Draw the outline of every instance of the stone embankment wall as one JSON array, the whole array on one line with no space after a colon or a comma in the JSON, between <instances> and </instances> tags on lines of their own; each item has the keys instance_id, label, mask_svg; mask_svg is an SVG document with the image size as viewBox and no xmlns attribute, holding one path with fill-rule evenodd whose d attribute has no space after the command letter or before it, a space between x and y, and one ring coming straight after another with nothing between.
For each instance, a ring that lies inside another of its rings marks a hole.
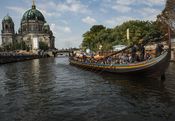
<instances>
[{"instance_id":1,"label":"stone embankment wall","mask_svg":"<svg viewBox=\"0 0 175 121\"><path fill-rule=\"evenodd\" d=\"M171 61L175 62L175 42L172 43L171 54Z\"/></svg>"},{"instance_id":2,"label":"stone embankment wall","mask_svg":"<svg viewBox=\"0 0 175 121\"><path fill-rule=\"evenodd\" d=\"M171 61L175 62L175 49L171 51Z\"/></svg>"},{"instance_id":3,"label":"stone embankment wall","mask_svg":"<svg viewBox=\"0 0 175 121\"><path fill-rule=\"evenodd\" d=\"M10 55L6 54L8 55L0 55L0 64L3 64L15 62L23 61L35 59L49 57L45 55L46 56L34 55L14 55L8 54Z\"/></svg>"}]
</instances>

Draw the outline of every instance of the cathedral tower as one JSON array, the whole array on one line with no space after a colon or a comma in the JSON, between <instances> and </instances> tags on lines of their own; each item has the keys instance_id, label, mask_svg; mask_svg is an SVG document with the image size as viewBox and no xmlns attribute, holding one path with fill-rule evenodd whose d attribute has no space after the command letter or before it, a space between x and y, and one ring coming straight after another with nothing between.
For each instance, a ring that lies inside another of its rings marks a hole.
<instances>
[{"instance_id":1,"label":"cathedral tower","mask_svg":"<svg viewBox=\"0 0 175 121\"><path fill-rule=\"evenodd\" d=\"M1 30L2 34L2 45L5 46L13 44L15 31L14 30L14 23L12 19L9 15L8 15L4 17L2 21L2 32Z\"/></svg>"}]
</instances>

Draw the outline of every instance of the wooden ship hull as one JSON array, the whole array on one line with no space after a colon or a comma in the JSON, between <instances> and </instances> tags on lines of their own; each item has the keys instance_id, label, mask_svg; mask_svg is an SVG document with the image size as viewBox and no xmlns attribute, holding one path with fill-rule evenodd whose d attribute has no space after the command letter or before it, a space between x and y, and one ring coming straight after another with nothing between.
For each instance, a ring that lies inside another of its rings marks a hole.
<instances>
[{"instance_id":1,"label":"wooden ship hull","mask_svg":"<svg viewBox=\"0 0 175 121\"><path fill-rule=\"evenodd\" d=\"M70 58L69 60L70 64L86 69L98 71L105 72L107 72L119 74L125 74L132 75L137 74L139 76L138 74L150 76L158 76L164 74L169 64L170 56L170 55L169 51L165 51L164 53L157 57L146 61L136 63L126 64L105 64L91 63L81 62L73 60Z\"/></svg>"}]
</instances>

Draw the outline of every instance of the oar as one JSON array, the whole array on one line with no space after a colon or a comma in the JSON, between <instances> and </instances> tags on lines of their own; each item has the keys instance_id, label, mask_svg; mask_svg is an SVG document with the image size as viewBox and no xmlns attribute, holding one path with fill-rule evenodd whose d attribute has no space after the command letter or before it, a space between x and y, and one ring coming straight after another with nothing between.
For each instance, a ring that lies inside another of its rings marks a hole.
<instances>
[{"instance_id":1,"label":"oar","mask_svg":"<svg viewBox=\"0 0 175 121\"><path fill-rule=\"evenodd\" d=\"M156 38L152 39L154 38L149 38L145 40L144 40L142 44L145 45L151 42L155 42L159 41L160 43L160 39L161 40L166 36L169 34L164 34L166 35L159 37L161 38ZM121 50L114 53L108 55L103 58L104 59L117 54L129 49L133 47L135 45L131 45L131 46L125 48ZM102 72L106 70L104 69L102 69L98 74L102 73ZM152 41L149 41L150 40ZM101 59L100 58L100 60L101 60Z\"/></svg>"},{"instance_id":2,"label":"oar","mask_svg":"<svg viewBox=\"0 0 175 121\"><path fill-rule=\"evenodd\" d=\"M151 38L145 39L142 44L145 45L151 42L154 42L159 40L159 41L163 39L164 37L168 35L169 34L165 34L165 35L159 38L153 38L155 39ZM103 59L105 59L109 57L117 54L127 50L133 47L135 45L130 45L132 46L129 46L121 50L108 55L103 58L98 60L99 61ZM151 41L148 40L153 40Z\"/></svg>"}]
</instances>

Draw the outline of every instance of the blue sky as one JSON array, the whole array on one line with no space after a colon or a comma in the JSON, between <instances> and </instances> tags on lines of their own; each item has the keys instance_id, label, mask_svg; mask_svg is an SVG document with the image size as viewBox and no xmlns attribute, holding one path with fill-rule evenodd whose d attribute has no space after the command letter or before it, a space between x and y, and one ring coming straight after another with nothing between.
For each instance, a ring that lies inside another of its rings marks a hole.
<instances>
[{"instance_id":1,"label":"blue sky","mask_svg":"<svg viewBox=\"0 0 175 121\"><path fill-rule=\"evenodd\" d=\"M53 31L56 38L56 42L55 43L57 48L77 47L81 44L82 40L82 34L89 30L92 25L97 24L101 24L108 27L114 27L117 25L119 25L125 21L138 19L139 20L155 20L157 15L161 13L164 8L165 4L165 0L35 0L37 9L41 11L45 17L46 20L50 26ZM0 0L0 20L2 21L3 17L8 14L11 16L15 24L15 30L17 31L19 27L22 16L26 10L30 9L32 4L32 0ZM1 31L2 26L0 26Z\"/></svg>"}]
</instances>

